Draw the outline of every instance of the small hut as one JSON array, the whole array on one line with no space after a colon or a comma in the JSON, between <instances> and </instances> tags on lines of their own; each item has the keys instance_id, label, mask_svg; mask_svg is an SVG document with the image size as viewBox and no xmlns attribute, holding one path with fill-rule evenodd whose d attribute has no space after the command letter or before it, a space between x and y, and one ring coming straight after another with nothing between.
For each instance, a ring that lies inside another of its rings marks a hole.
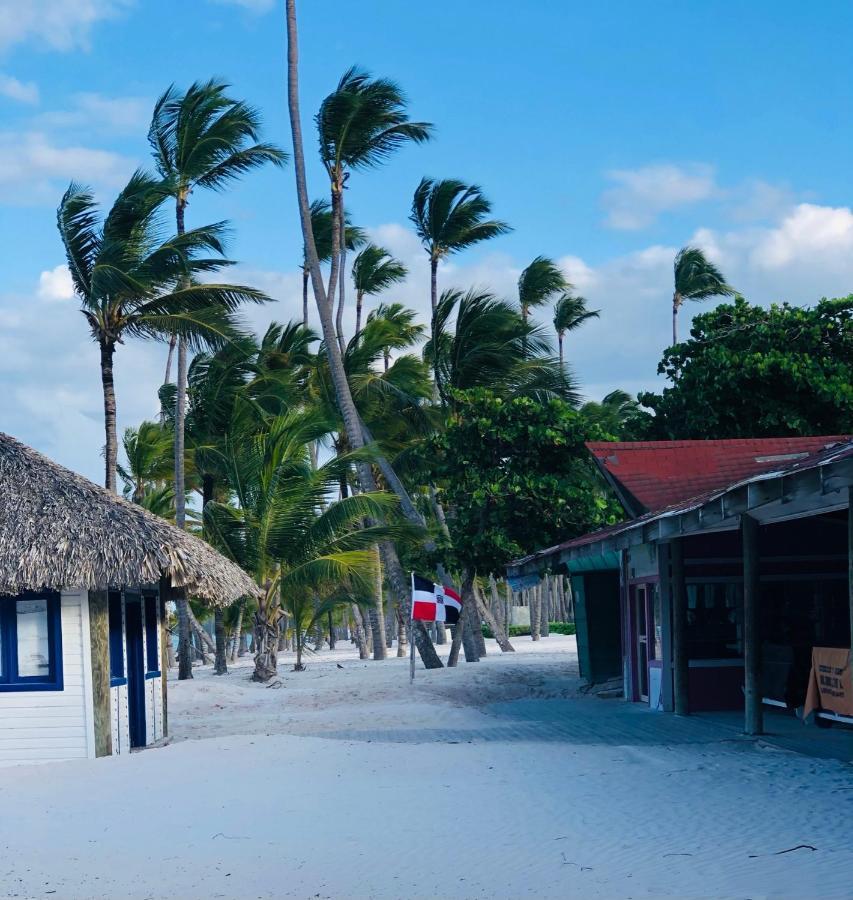
<instances>
[{"instance_id":1,"label":"small hut","mask_svg":"<svg viewBox=\"0 0 853 900\"><path fill-rule=\"evenodd\" d=\"M155 742L167 735L165 603L181 591L215 605L227 605L258 590L247 574L204 542L50 460L7 435L0 433L0 764L118 755Z\"/></svg>"}]
</instances>

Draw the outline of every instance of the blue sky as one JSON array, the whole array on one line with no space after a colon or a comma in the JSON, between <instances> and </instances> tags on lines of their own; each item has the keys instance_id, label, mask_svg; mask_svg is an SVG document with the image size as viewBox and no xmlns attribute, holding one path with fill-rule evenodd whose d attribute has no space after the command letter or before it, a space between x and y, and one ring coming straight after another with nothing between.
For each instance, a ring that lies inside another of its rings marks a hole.
<instances>
[{"instance_id":1,"label":"blue sky","mask_svg":"<svg viewBox=\"0 0 853 900\"><path fill-rule=\"evenodd\" d=\"M453 176L482 185L499 215L515 227L511 235L453 259L441 272L442 286L479 284L511 296L519 270L537 254L553 255L602 317L570 340L568 351L586 394L596 399L617 385L636 391L656 384L655 368L668 333L672 256L687 241L701 244L748 297L762 303L783 299L803 303L850 291L853 284L853 216L850 205L851 65L845 40L853 24L853 6L839 2L664 3L472 0L415 4L397 0L311 3L301 0L302 100L310 160L315 158L310 116L345 68L354 63L399 80L410 96L412 116L436 123L437 138L427 146L405 150L379 171L352 177L348 203L355 219L410 266L411 278L394 296L423 311L429 300L423 257L406 221L412 190L422 175ZM90 183L106 202L136 166L147 162L146 125L154 99L167 85L220 74L264 112L267 137L287 147L282 0L27 0L0 0L0 229L4 237L3 282L0 291L0 426L83 473L100 479L101 403L96 354L70 293L54 222L56 201L71 177ZM278 302L251 314L254 326L298 316L299 237L290 170L253 174L227 194L193 197L190 223L230 218L235 226L231 250L241 279L267 289ZM165 355L161 347L129 345L117 357L119 417L122 427L153 414ZM312 162L312 195L325 192L320 170Z\"/></svg>"}]
</instances>

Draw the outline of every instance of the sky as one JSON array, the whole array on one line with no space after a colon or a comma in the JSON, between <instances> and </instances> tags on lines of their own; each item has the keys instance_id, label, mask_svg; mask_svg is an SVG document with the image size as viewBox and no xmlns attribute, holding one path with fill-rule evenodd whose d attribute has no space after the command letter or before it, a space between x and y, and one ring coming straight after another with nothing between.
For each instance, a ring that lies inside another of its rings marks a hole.
<instances>
[{"instance_id":1,"label":"sky","mask_svg":"<svg viewBox=\"0 0 853 900\"><path fill-rule=\"evenodd\" d=\"M673 257L681 245L700 245L752 302L809 304L853 291L853 221L851 171L853 69L846 42L853 26L853 5L846 2L642 3L620 0L599 4L566 0L433 0L427 5L398 0L300 2L301 96L311 197L326 196L327 186L317 160L312 116L345 69L354 64L398 81L408 94L412 118L436 124L435 140L402 150L382 168L350 178L347 203L354 220L410 268L408 281L383 299L402 301L427 317L429 290L426 258L407 220L412 193L421 176L452 177L480 185L513 233L452 258L439 270L440 288L479 286L513 299L519 272L539 253L554 258L600 317L568 338L566 352L585 397L596 400L617 386L632 393L661 386L655 371L670 334ZM69 180L87 183L107 206L135 168L151 164L146 135L154 100L168 87L220 75L263 113L265 138L290 149L285 93L284 0L0 0L0 254L0 428L92 479L102 480L103 412L97 353L74 298L55 224L55 208ZM276 302L250 311L255 330L300 316L300 237L292 168L253 173L222 194L194 194L187 215L190 226L230 219L232 278L266 290ZM163 345L128 342L115 357L119 429L155 415L166 355ZM702 305L683 309L681 333ZM550 328L549 309L539 317Z\"/></svg>"}]
</instances>

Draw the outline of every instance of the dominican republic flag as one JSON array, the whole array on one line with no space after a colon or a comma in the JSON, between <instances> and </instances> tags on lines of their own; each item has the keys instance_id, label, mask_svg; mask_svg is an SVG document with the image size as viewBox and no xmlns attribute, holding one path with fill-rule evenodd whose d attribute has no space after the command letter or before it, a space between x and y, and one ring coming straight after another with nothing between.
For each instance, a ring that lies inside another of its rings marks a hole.
<instances>
[{"instance_id":1,"label":"dominican republic flag","mask_svg":"<svg viewBox=\"0 0 853 900\"><path fill-rule=\"evenodd\" d=\"M462 604L460 596L454 589L433 582L417 575L412 575L412 619L431 622L440 622L448 624L454 624L458 622Z\"/></svg>"}]
</instances>

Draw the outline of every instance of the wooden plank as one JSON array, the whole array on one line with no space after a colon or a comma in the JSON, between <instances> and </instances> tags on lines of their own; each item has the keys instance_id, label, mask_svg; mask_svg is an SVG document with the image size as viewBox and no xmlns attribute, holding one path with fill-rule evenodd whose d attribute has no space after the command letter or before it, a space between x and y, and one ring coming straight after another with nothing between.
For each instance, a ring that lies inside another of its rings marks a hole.
<instances>
[{"instance_id":1,"label":"wooden plank","mask_svg":"<svg viewBox=\"0 0 853 900\"><path fill-rule=\"evenodd\" d=\"M113 755L112 741L110 690L109 623L109 607L107 591L89 591L89 604L93 697L95 745L95 756L99 757Z\"/></svg>"},{"instance_id":2,"label":"wooden plank","mask_svg":"<svg viewBox=\"0 0 853 900\"><path fill-rule=\"evenodd\" d=\"M763 731L763 713L761 684L760 597L759 523L750 516L743 515L741 521L743 553L744 629L745 691L745 733L749 735L760 735Z\"/></svg>"},{"instance_id":3,"label":"wooden plank","mask_svg":"<svg viewBox=\"0 0 853 900\"><path fill-rule=\"evenodd\" d=\"M688 689L689 679L687 640L687 603L682 540L677 539L670 542L671 579L670 583L671 601L673 685L673 700L675 715L689 715Z\"/></svg>"},{"instance_id":4,"label":"wooden plank","mask_svg":"<svg viewBox=\"0 0 853 900\"><path fill-rule=\"evenodd\" d=\"M161 737L168 737L168 706L167 685L169 666L168 642L170 638L167 628L167 618L166 601L171 598L171 587L169 577L163 577L160 582L159 601L158 608L160 620L160 637L162 702L162 726Z\"/></svg>"}]
</instances>

